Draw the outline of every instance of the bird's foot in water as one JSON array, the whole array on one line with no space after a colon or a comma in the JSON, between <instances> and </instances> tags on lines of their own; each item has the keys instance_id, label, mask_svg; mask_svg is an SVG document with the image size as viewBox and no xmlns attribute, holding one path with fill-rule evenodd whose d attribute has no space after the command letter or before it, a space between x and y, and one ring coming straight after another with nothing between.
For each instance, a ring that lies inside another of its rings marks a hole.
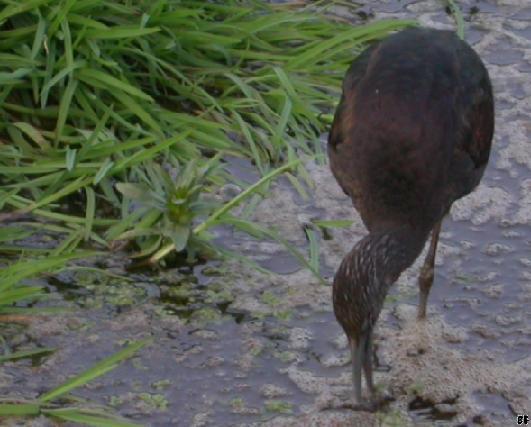
<instances>
[{"instance_id":1,"label":"bird's foot in water","mask_svg":"<svg viewBox=\"0 0 531 427\"><path fill-rule=\"evenodd\" d=\"M355 411L376 412L391 402L395 400L394 397L388 394L384 393L373 397L372 398L358 403L351 402L347 402L343 404L343 408L350 409Z\"/></svg>"},{"instance_id":2,"label":"bird's foot in water","mask_svg":"<svg viewBox=\"0 0 531 427\"><path fill-rule=\"evenodd\" d=\"M376 412L384 407L395 399L392 395L385 393L375 396L370 399L359 402L345 402L338 405L331 405L327 407L322 408L321 410L326 410L349 409L355 411L372 412Z\"/></svg>"}]
</instances>

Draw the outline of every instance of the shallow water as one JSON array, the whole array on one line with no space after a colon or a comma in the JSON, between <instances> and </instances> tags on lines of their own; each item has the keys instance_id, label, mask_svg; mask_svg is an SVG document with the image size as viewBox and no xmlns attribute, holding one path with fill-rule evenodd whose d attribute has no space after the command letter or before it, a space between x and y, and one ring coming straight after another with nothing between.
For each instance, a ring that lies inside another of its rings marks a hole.
<instances>
[{"instance_id":1,"label":"shallow water","mask_svg":"<svg viewBox=\"0 0 531 427\"><path fill-rule=\"evenodd\" d=\"M146 272L128 273L131 283L64 273L48 280L52 302L74 308L74 313L36 321L29 329L13 327L7 332L11 351L37 345L58 347L55 353L38 360L5 364L0 372L0 396L34 397L120 348L124 341L152 337L153 344L141 350L136 357L74 394L114 407L122 415L151 426L318 425L512 425L514 415L531 409L531 310L531 198L531 108L529 104L531 93L531 8L516 0L492 1L464 1L467 39L485 60L491 74L497 103L497 128L491 161L478 190L455 205L443 226L429 310L429 321L423 326L413 321L417 294L416 278L421 259L399 279L389 298L376 331L376 381L398 398L382 414L372 415L347 411L320 411L324 407L349 399L351 391L348 348L332 312L329 286L323 286L277 243L253 241L229 230L220 230L217 239L250 255L261 265L275 271L277 275L261 274L237 263L200 265L192 268L176 268L156 274ZM308 163L308 169L317 184L309 200L304 200L283 180L279 180L254 215L257 220L274 226L299 249L307 246L304 225L308 219L354 219L351 229L331 231L331 239L322 239L321 272L329 281L344 254L365 232L360 220L325 167ZM362 8L368 19L416 17L423 25L454 28L439 1L368 1ZM229 158L229 167L244 182L254 182L259 176L247 162ZM101 259L102 266L118 274L124 274L125 259ZM353 15L353 23L366 18L359 14Z\"/></svg>"}]
</instances>

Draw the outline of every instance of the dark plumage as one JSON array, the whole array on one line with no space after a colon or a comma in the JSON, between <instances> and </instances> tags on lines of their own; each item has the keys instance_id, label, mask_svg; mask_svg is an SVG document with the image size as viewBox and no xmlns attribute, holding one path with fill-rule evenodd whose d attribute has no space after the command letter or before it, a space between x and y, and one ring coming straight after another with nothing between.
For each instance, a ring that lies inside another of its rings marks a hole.
<instances>
[{"instance_id":1,"label":"dark plumage","mask_svg":"<svg viewBox=\"0 0 531 427\"><path fill-rule=\"evenodd\" d=\"M351 347L355 407L371 409L374 405L361 404L361 369L363 365L369 391L373 395L371 356L372 331L389 288L406 268L412 264L422 250L430 231L432 235L431 245L419 278L420 297L418 317L424 319L428 294L432 284L435 253L442 220L454 201L470 193L479 182L488 162L494 126L494 109L492 91L488 73L478 55L452 32L429 29L414 28L401 31L371 46L355 59L345 76L342 95L329 136L328 151L332 171L340 186L351 198L369 232L344 258L335 276L333 288L333 302L335 315L349 339Z\"/></svg>"}]
</instances>

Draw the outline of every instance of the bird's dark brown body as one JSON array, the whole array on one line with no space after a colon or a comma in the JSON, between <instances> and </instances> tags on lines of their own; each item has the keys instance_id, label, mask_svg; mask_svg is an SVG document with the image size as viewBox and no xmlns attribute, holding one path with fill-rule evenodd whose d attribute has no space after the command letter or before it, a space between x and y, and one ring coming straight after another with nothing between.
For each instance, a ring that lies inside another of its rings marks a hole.
<instances>
[{"instance_id":1,"label":"bird's dark brown body","mask_svg":"<svg viewBox=\"0 0 531 427\"><path fill-rule=\"evenodd\" d=\"M432 247L419 283L421 287L421 302L419 318L425 315L425 304L433 276L433 262L441 221L455 200L471 192L479 182L488 162L494 126L494 112L492 91L488 74L478 55L452 32L415 28L404 30L370 47L354 60L344 79L342 97L329 135L328 150L332 172L342 188L351 198L369 232L344 259L334 279L333 298L336 317L351 341L353 353L359 353L363 366L367 377L371 376L370 355L371 334L388 289L421 252L429 233L433 230Z\"/></svg>"}]
</instances>

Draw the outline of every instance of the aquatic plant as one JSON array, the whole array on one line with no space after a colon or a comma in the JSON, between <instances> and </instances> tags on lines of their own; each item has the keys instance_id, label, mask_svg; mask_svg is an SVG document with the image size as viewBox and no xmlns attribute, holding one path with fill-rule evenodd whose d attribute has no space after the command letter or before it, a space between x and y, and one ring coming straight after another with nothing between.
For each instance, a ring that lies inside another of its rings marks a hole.
<instances>
[{"instance_id":1,"label":"aquatic plant","mask_svg":"<svg viewBox=\"0 0 531 427\"><path fill-rule=\"evenodd\" d=\"M31 213L35 223L50 227L64 236L55 253L70 253L83 242L113 249L121 238L135 243L137 253L157 262L173 251L212 251L207 228L226 224L253 233L253 222L237 221L227 207L235 207L234 199L217 208L207 207L203 199L231 181L244 189L250 185L232 176L224 160L228 155L251 159L262 177L271 177L238 198L238 204L261 197L280 167L298 191L304 191L300 181L311 182L301 164L295 161L302 155L322 155L322 148L317 136L325 130L345 70L352 57L370 41L384 37L388 32L412 24L407 21L384 21L356 27L325 16L320 11L255 1L208 2L193 0L132 1L78 0L36 0L23 3L1 0L0 5L0 177L0 206L17 214ZM175 178L165 172L164 164L180 171ZM315 250L310 263L315 267Z\"/></svg>"}]
</instances>

